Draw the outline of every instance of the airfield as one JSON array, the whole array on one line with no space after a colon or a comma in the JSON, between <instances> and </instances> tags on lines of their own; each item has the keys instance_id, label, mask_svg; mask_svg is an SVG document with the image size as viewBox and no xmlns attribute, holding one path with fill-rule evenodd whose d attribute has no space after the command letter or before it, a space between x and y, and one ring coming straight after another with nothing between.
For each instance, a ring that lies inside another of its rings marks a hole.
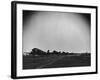
<instances>
[{"instance_id":1,"label":"airfield","mask_svg":"<svg viewBox=\"0 0 100 80\"><path fill-rule=\"evenodd\" d=\"M70 67L78 67L87 66L91 66L91 57L90 53L78 54L80 53L75 53L73 54L57 54L43 55L38 55L32 56L34 55L23 56L23 69L36 69L51 68L55 68Z\"/></svg>"}]
</instances>

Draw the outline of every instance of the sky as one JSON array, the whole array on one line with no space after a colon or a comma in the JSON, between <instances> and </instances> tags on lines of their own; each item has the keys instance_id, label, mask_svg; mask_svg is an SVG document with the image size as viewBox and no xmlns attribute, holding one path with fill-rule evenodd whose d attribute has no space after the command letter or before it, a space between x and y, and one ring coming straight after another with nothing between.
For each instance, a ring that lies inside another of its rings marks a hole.
<instances>
[{"instance_id":1,"label":"sky","mask_svg":"<svg viewBox=\"0 0 100 80\"><path fill-rule=\"evenodd\" d=\"M80 13L61 12L47 11L28 11L24 10L23 13L23 22L22 45L22 51L25 52L29 52L34 48L38 48L44 51L50 50L51 51L55 50L57 51L74 52L90 52L91 50L91 29L90 25L91 23L90 16L91 16L90 14Z\"/></svg>"}]
</instances>

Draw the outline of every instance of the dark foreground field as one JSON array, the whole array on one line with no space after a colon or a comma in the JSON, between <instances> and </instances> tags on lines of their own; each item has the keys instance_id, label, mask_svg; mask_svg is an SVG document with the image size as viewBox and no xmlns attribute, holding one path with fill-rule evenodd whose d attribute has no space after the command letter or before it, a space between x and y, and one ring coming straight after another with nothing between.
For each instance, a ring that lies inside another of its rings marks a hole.
<instances>
[{"instance_id":1,"label":"dark foreground field","mask_svg":"<svg viewBox=\"0 0 100 80\"><path fill-rule=\"evenodd\" d=\"M33 55L27 56L23 56L23 69L33 69L48 68L53 68L68 67L75 67L86 66L90 66L91 64L91 55L85 55L87 54L83 55L55 55L41 56L31 56Z\"/></svg>"}]
</instances>

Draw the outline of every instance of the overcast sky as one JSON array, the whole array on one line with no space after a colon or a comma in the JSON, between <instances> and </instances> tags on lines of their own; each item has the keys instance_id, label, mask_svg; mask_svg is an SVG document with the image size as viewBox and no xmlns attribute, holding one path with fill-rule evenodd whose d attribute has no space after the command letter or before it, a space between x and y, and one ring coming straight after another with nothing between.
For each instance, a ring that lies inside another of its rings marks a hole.
<instances>
[{"instance_id":1,"label":"overcast sky","mask_svg":"<svg viewBox=\"0 0 100 80\"><path fill-rule=\"evenodd\" d=\"M66 13L60 12L54 12L38 11L23 11L23 41L22 45L23 49L22 50L23 52L27 52L31 51L32 48L38 48L45 51L49 50L51 51L55 50L59 51L63 51L68 52L66 51L73 52L86 52L86 51L90 52L90 46L91 48L90 41L91 36L90 33L90 14L86 14L72 13L64 12Z\"/></svg>"}]
</instances>

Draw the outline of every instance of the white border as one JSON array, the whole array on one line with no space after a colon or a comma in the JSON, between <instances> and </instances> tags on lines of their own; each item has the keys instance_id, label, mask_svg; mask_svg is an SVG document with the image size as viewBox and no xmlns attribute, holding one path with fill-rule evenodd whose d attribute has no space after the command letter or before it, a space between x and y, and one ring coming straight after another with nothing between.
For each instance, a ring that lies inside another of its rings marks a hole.
<instances>
[{"instance_id":1,"label":"white border","mask_svg":"<svg viewBox=\"0 0 100 80\"><path fill-rule=\"evenodd\" d=\"M96 62L95 64L96 58L96 48L95 43L96 45L95 41L96 42L95 40L96 36L95 37L96 26L95 28L96 23L95 20L96 22L95 17L96 9L85 8L67 7L50 6L40 5L31 5L21 4L17 4L17 77L24 76L24 77L27 76L34 76L43 75L58 74L62 74L67 73L65 74L72 73L80 73L91 72L95 72L96 70L95 65L96 67ZM91 66L89 67L76 67L72 68L74 67L68 68L61 68L45 69L39 69L27 70L23 70L22 67L22 10L37 10L41 11L39 10L44 11L57 11L66 12L70 12L85 13L90 13L91 15Z\"/></svg>"}]
</instances>

